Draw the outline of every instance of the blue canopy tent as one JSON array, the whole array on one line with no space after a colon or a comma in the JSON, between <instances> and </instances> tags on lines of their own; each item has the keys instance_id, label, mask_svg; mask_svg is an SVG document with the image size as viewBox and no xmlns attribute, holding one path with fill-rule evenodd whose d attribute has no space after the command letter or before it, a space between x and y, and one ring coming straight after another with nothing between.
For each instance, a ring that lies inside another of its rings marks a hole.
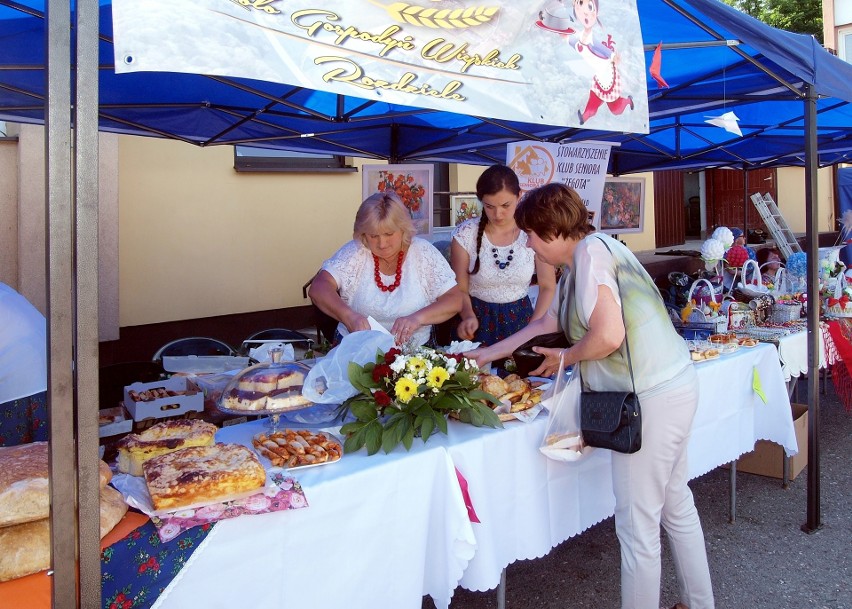
<instances>
[{"instance_id":1,"label":"blue canopy tent","mask_svg":"<svg viewBox=\"0 0 852 609\"><path fill-rule=\"evenodd\" d=\"M486 164L504 160L506 143L519 140L562 141L595 139L616 142L610 172L618 174L658 169L806 165L809 251L816 253L816 168L845 161L852 150L852 67L826 52L812 38L778 31L712 0L637 0L648 64L654 47L662 41L662 75L672 87L660 90L649 77L650 132L646 135L615 133L490 119L363 100L288 85L244 79L168 73L114 74L110 0L75 0L73 21L66 0L0 0L0 120L46 124L51 357L51 481L55 498L53 517L54 606L75 606L76 598L88 606L99 589L97 520L87 516L98 511L90 501L98 484L86 475L97 470L92 447L98 445L93 411L80 394L97 374L96 302L91 299L97 284L96 246L97 216L91 217L92 176L97 174L85 152L96 149L96 130L175 139L201 146L245 144L298 151L387 159L392 162L440 161ZM807 530L819 528L818 392L811 382ZM706 117L736 111L743 138L706 124ZM817 370L817 308L810 308L810 369ZM816 300L817 259L809 256L809 300ZM76 145L73 161L68 148L73 102ZM72 210L72 179L77 206ZM77 79L88 86L74 90Z\"/></svg>"},{"instance_id":2,"label":"blue canopy tent","mask_svg":"<svg viewBox=\"0 0 852 609\"><path fill-rule=\"evenodd\" d=\"M804 88L811 85L819 96L817 130L818 165L825 166L844 161L852 145L852 66L826 52L813 38L776 30L713 0L637 0L648 65L655 45L663 41L662 74L672 88L660 89L649 76L650 134L637 135L514 122L388 104L287 85L236 78L170 73L114 74L110 1L101 0L99 20L99 128L104 131L178 139L201 146L242 144L307 152L386 159L392 162L443 161L486 165L504 159L506 143L524 139L547 141L593 139L620 143L613 151L611 172L621 174L648 170L718 166L750 167L804 164ZM44 2L0 0L0 119L27 122L43 121L45 90ZM734 109L741 120L742 139L705 122L705 117Z\"/></svg>"}]
</instances>

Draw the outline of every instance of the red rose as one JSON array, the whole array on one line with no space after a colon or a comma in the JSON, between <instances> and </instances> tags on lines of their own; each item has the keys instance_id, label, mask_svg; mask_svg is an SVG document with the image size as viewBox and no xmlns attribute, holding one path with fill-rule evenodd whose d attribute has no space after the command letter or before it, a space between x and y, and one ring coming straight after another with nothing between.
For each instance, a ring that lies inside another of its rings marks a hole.
<instances>
[{"instance_id":1,"label":"red rose","mask_svg":"<svg viewBox=\"0 0 852 609\"><path fill-rule=\"evenodd\" d=\"M391 398L386 392L379 390L374 393L373 396L378 406L383 407L387 406L391 404Z\"/></svg>"},{"instance_id":2,"label":"red rose","mask_svg":"<svg viewBox=\"0 0 852 609\"><path fill-rule=\"evenodd\" d=\"M396 348L392 348L387 351L384 357L385 363L390 364L394 362L397 356L401 354L401 350Z\"/></svg>"},{"instance_id":3,"label":"red rose","mask_svg":"<svg viewBox=\"0 0 852 609\"><path fill-rule=\"evenodd\" d=\"M379 364L373 369L372 376L374 382L380 382L383 378L391 376L392 372L391 368L386 364Z\"/></svg>"}]
</instances>

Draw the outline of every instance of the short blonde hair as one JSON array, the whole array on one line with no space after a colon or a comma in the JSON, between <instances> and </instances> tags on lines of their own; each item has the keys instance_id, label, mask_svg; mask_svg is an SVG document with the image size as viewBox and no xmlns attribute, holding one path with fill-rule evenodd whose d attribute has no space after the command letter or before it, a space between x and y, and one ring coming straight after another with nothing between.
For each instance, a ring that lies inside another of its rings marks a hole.
<instances>
[{"instance_id":1,"label":"short blonde hair","mask_svg":"<svg viewBox=\"0 0 852 609\"><path fill-rule=\"evenodd\" d=\"M402 239L405 246L409 245L416 232L410 213L401 200L396 194L377 192L364 200L357 211L354 226L353 239L359 240L366 246L366 234L379 234L383 229L398 230L402 231Z\"/></svg>"}]
</instances>

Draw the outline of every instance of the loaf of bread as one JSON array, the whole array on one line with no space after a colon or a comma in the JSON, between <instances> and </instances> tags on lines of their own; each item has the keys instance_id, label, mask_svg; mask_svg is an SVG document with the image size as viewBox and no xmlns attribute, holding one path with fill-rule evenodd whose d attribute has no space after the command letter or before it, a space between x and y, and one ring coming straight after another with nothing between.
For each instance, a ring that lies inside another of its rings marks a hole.
<instances>
[{"instance_id":1,"label":"loaf of bread","mask_svg":"<svg viewBox=\"0 0 852 609\"><path fill-rule=\"evenodd\" d=\"M47 442L37 442L11 447L0 447L0 527L30 522L46 518L49 514L48 449Z\"/></svg>"},{"instance_id":2,"label":"loaf of bread","mask_svg":"<svg viewBox=\"0 0 852 609\"><path fill-rule=\"evenodd\" d=\"M0 528L0 582L26 576L49 568L51 555L50 542L50 527L48 517L36 521ZM101 489L100 502L100 537L102 538L114 528L127 512L128 507L120 493L112 487L107 486Z\"/></svg>"},{"instance_id":3,"label":"loaf of bread","mask_svg":"<svg viewBox=\"0 0 852 609\"><path fill-rule=\"evenodd\" d=\"M155 457L145 462L143 467L146 484L155 510L170 510L193 505L226 500L264 486L266 478L264 469L253 452L244 446L236 444L218 444L211 446L190 447Z\"/></svg>"},{"instance_id":4,"label":"loaf of bread","mask_svg":"<svg viewBox=\"0 0 852 609\"><path fill-rule=\"evenodd\" d=\"M156 424L140 433L127 435L118 444L118 470L135 476L141 476L143 472L143 463L151 458L184 448L196 446L209 446L213 444L217 426L197 419L179 419L166 421Z\"/></svg>"}]
</instances>

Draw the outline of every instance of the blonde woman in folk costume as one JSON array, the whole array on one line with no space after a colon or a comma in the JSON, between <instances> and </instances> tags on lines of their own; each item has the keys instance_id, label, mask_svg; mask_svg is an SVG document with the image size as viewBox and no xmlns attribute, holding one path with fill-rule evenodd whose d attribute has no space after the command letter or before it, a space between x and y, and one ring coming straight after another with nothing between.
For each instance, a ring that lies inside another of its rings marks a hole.
<instances>
[{"instance_id":1,"label":"blonde woman in folk costume","mask_svg":"<svg viewBox=\"0 0 852 609\"><path fill-rule=\"evenodd\" d=\"M463 295L461 319L456 331L460 338L488 345L499 341L521 329L531 321L545 316L555 291L555 268L537 259L527 243L527 235L515 224L514 213L520 194L519 180L512 169L503 165L494 165L485 170L478 179L476 186L477 196L483 205L483 215L467 220L454 230L451 247L451 264ZM531 304L529 289L533 273L537 277L539 293L535 308Z\"/></svg>"},{"instance_id":2,"label":"blonde woman in folk costume","mask_svg":"<svg viewBox=\"0 0 852 609\"><path fill-rule=\"evenodd\" d=\"M409 213L399 198L392 193L375 193L362 203L356 215L353 238L324 263L309 287L309 295L314 304L324 312L339 321L338 334L370 329L368 317L372 317L393 334L398 345L421 345L430 341L432 325L448 320L461 310L461 295L452 270L443 255L428 241L415 237L416 232Z\"/></svg>"}]
</instances>

